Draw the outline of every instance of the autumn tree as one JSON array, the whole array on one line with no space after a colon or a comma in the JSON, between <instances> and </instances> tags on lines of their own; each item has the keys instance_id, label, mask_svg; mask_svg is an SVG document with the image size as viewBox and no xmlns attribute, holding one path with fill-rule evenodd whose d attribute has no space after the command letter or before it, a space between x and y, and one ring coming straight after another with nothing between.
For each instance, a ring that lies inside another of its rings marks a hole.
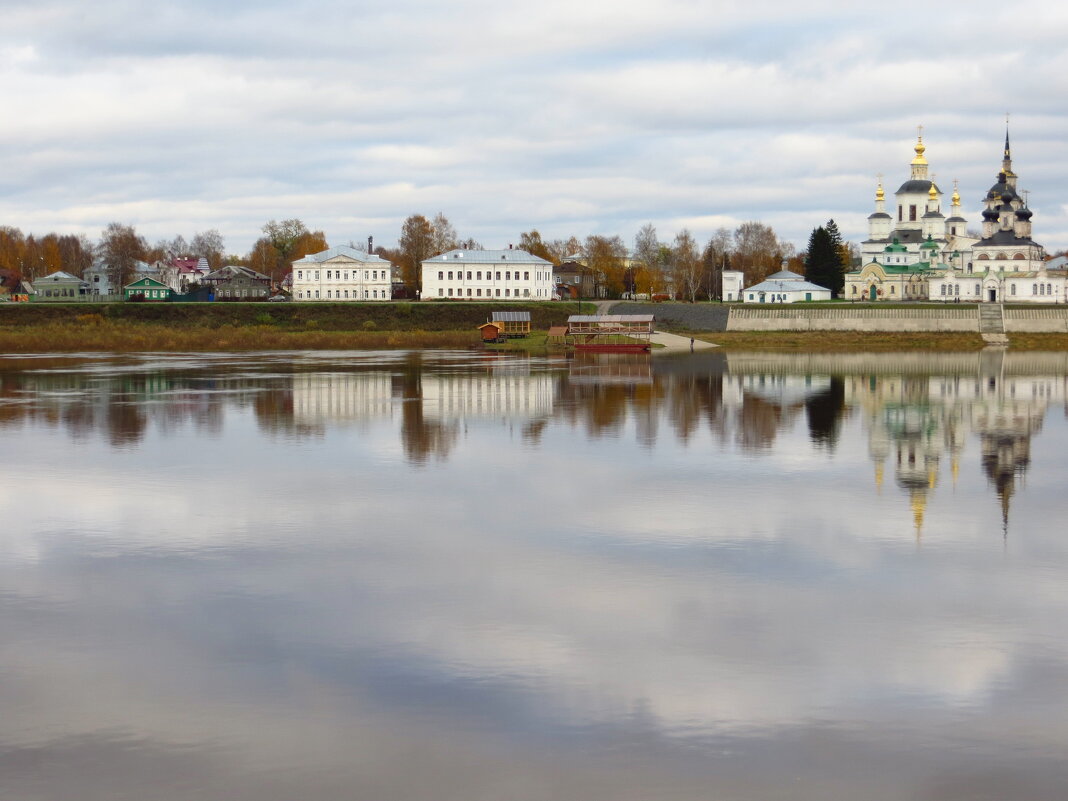
<instances>
[{"instance_id":1,"label":"autumn tree","mask_svg":"<svg viewBox=\"0 0 1068 801\"><path fill-rule=\"evenodd\" d=\"M531 231L521 233L519 237L519 248L530 253L535 256L545 259L551 262L556 263L550 250L537 229L532 229Z\"/></svg>"},{"instance_id":2,"label":"autumn tree","mask_svg":"<svg viewBox=\"0 0 1068 801\"><path fill-rule=\"evenodd\" d=\"M746 284L751 285L759 282L777 270L781 256L781 247L774 231L770 226L754 221L750 221L741 224L733 231L732 267L744 272Z\"/></svg>"},{"instance_id":3,"label":"autumn tree","mask_svg":"<svg viewBox=\"0 0 1068 801\"><path fill-rule=\"evenodd\" d=\"M556 264L560 264L571 258L577 257L581 259L584 258L584 250L582 242L574 236L564 239L555 239L545 243L547 249L550 255L549 260Z\"/></svg>"},{"instance_id":4,"label":"autumn tree","mask_svg":"<svg viewBox=\"0 0 1068 801\"><path fill-rule=\"evenodd\" d=\"M590 235L585 242L584 253L587 267L593 272L596 279L609 295L617 297L624 291L625 265L628 250L620 236Z\"/></svg>"},{"instance_id":5,"label":"autumn tree","mask_svg":"<svg viewBox=\"0 0 1068 801\"><path fill-rule=\"evenodd\" d=\"M144 260L148 249L147 241L138 234L133 226L112 222L104 229L99 246L99 254L108 267L110 281L113 287L120 289L131 282L138 262Z\"/></svg>"},{"instance_id":6,"label":"autumn tree","mask_svg":"<svg viewBox=\"0 0 1068 801\"><path fill-rule=\"evenodd\" d=\"M402 225L401 235L398 241L400 253L400 263L402 279L408 288L418 291L421 287L421 262L433 255L434 241L434 233L433 226L424 216L416 214L408 217Z\"/></svg>"},{"instance_id":7,"label":"autumn tree","mask_svg":"<svg viewBox=\"0 0 1068 801\"><path fill-rule=\"evenodd\" d=\"M695 241L691 233L685 227L676 235L672 249L672 265L676 292L682 291L691 303L695 301L701 285L702 269L703 264Z\"/></svg>"}]
</instances>

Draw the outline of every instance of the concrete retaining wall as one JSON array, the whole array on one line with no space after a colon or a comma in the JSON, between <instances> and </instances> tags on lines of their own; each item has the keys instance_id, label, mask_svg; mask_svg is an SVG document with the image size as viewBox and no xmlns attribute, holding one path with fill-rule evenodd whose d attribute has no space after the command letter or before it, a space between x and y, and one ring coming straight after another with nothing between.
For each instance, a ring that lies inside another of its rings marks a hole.
<instances>
[{"instance_id":1,"label":"concrete retaining wall","mask_svg":"<svg viewBox=\"0 0 1068 801\"><path fill-rule=\"evenodd\" d=\"M1060 308L1005 308L1004 313L1005 332L1012 333L1037 333L1068 332L1068 307Z\"/></svg>"},{"instance_id":2,"label":"concrete retaining wall","mask_svg":"<svg viewBox=\"0 0 1068 801\"><path fill-rule=\"evenodd\" d=\"M800 331L823 330L878 332L979 332L979 316L976 308L932 307L911 308L905 307L880 308L841 306L784 308L784 307L731 307L727 331Z\"/></svg>"}]
</instances>

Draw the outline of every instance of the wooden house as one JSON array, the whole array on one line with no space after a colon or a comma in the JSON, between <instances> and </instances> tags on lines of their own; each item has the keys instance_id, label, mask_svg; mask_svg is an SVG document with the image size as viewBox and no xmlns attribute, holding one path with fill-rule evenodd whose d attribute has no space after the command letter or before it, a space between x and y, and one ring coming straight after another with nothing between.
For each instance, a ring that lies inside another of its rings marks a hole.
<instances>
[{"instance_id":1,"label":"wooden house","mask_svg":"<svg viewBox=\"0 0 1068 801\"><path fill-rule=\"evenodd\" d=\"M156 279L149 277L143 277L123 287L124 299L128 301L137 298L146 301L161 302L169 299L172 291L167 285Z\"/></svg>"},{"instance_id":2,"label":"wooden house","mask_svg":"<svg viewBox=\"0 0 1068 801\"><path fill-rule=\"evenodd\" d=\"M502 325L495 322L488 322L478 326L483 343L503 342L505 338Z\"/></svg>"}]
</instances>

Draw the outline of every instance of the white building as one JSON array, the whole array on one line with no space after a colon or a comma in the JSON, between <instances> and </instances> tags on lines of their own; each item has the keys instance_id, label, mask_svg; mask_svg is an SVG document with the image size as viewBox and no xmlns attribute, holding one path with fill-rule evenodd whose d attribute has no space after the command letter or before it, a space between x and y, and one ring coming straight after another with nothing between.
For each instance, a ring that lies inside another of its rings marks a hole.
<instances>
[{"instance_id":1,"label":"white building","mask_svg":"<svg viewBox=\"0 0 1068 801\"><path fill-rule=\"evenodd\" d=\"M340 246L293 261L292 298L296 301L389 301L392 296L392 264L376 255L371 255L347 246Z\"/></svg>"},{"instance_id":2,"label":"white building","mask_svg":"<svg viewBox=\"0 0 1068 801\"><path fill-rule=\"evenodd\" d=\"M497 250L471 250L455 249L422 262L422 301L448 298L478 300L512 300L551 301L554 293L553 266L551 262L519 249Z\"/></svg>"},{"instance_id":3,"label":"white building","mask_svg":"<svg viewBox=\"0 0 1068 801\"><path fill-rule=\"evenodd\" d=\"M743 271L727 270L722 271L721 286L721 299L724 301L736 301L741 300L744 282L744 275Z\"/></svg>"},{"instance_id":4,"label":"white building","mask_svg":"<svg viewBox=\"0 0 1068 801\"><path fill-rule=\"evenodd\" d=\"M804 276L785 269L769 276L763 281L755 285L744 289L742 300L747 303L790 303L831 299L831 290L806 281Z\"/></svg>"}]
</instances>

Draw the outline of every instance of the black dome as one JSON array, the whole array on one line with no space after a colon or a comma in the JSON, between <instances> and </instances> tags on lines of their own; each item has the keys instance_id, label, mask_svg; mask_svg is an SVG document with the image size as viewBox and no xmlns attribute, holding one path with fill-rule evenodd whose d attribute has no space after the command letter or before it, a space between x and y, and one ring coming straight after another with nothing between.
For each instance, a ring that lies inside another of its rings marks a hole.
<instances>
[{"instance_id":1,"label":"black dome","mask_svg":"<svg viewBox=\"0 0 1068 801\"><path fill-rule=\"evenodd\" d=\"M906 193L912 193L927 192L932 185L932 181L920 179L912 179L902 184L901 187L897 190L897 194Z\"/></svg>"},{"instance_id":2,"label":"black dome","mask_svg":"<svg viewBox=\"0 0 1068 801\"><path fill-rule=\"evenodd\" d=\"M987 209L982 212L982 216L984 220L997 220L999 216L998 210L994 209Z\"/></svg>"},{"instance_id":3,"label":"black dome","mask_svg":"<svg viewBox=\"0 0 1068 801\"><path fill-rule=\"evenodd\" d=\"M1033 216L1033 212L1029 209L1027 207L1023 207L1016 212L1017 217L1022 220L1029 220Z\"/></svg>"}]
</instances>

